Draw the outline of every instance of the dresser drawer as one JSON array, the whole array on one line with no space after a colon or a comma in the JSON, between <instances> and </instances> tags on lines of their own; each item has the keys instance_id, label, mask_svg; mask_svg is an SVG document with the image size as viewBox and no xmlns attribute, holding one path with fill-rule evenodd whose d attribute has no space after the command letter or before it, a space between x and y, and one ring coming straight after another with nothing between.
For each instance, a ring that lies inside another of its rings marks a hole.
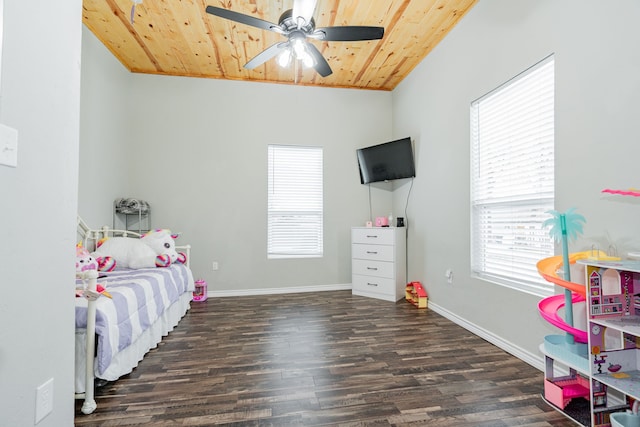
<instances>
[{"instance_id":1,"label":"dresser drawer","mask_svg":"<svg viewBox=\"0 0 640 427\"><path fill-rule=\"evenodd\" d=\"M364 228L352 228L352 243L369 244L393 245L395 241L395 229L391 228L373 227L368 227Z\"/></svg>"},{"instance_id":2,"label":"dresser drawer","mask_svg":"<svg viewBox=\"0 0 640 427\"><path fill-rule=\"evenodd\" d=\"M394 278L394 263L390 262L366 260L352 259L352 274L375 276L386 278Z\"/></svg>"},{"instance_id":3,"label":"dresser drawer","mask_svg":"<svg viewBox=\"0 0 640 427\"><path fill-rule=\"evenodd\" d=\"M384 245L358 244L352 244L352 258L359 259L373 260L388 261L394 261L394 246Z\"/></svg>"},{"instance_id":4,"label":"dresser drawer","mask_svg":"<svg viewBox=\"0 0 640 427\"><path fill-rule=\"evenodd\" d=\"M368 293L387 295L391 297L393 301L397 300L394 298L395 292L395 282L393 279L376 277L366 276L354 274L352 277L353 284L352 282L353 291L359 294Z\"/></svg>"}]
</instances>

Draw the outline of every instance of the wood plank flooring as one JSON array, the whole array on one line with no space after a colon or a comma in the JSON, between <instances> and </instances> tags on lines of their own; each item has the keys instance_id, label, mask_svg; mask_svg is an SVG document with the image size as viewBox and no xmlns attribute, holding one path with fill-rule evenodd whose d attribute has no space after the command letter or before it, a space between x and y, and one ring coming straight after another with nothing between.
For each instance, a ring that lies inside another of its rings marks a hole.
<instances>
[{"instance_id":1,"label":"wood plank flooring","mask_svg":"<svg viewBox=\"0 0 640 427\"><path fill-rule=\"evenodd\" d=\"M543 373L429 310L420 310L403 300L393 303L351 295L350 291L327 292L213 299L192 303L192 309L156 350L152 350L131 374L100 388L97 393L98 410L89 416L80 413L81 401L76 402L75 426L118 426L141 425L166 426L424 426L575 426L541 400Z\"/></svg>"}]
</instances>

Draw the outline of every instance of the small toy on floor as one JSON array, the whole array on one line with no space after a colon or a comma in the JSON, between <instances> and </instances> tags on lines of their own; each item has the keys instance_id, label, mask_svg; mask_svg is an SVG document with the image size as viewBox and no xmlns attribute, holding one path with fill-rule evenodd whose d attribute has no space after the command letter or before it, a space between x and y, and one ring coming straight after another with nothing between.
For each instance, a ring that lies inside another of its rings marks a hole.
<instances>
[{"instance_id":1,"label":"small toy on floor","mask_svg":"<svg viewBox=\"0 0 640 427\"><path fill-rule=\"evenodd\" d=\"M428 299L427 294L424 288L420 282L415 281L407 284L406 289L405 297L407 301L411 303L418 308L427 308L427 303Z\"/></svg>"}]
</instances>

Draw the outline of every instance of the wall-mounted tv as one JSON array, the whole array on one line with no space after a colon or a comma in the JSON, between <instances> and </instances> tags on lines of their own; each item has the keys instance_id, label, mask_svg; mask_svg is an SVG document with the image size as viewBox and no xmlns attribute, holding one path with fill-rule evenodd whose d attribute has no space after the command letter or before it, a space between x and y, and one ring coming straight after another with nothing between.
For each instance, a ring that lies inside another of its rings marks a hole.
<instances>
[{"instance_id":1,"label":"wall-mounted tv","mask_svg":"<svg viewBox=\"0 0 640 427\"><path fill-rule=\"evenodd\" d=\"M357 150L357 155L360 172L360 179L362 184L366 184L376 182L415 177L415 169L412 145L410 137L404 138L381 144L363 148Z\"/></svg>"}]
</instances>

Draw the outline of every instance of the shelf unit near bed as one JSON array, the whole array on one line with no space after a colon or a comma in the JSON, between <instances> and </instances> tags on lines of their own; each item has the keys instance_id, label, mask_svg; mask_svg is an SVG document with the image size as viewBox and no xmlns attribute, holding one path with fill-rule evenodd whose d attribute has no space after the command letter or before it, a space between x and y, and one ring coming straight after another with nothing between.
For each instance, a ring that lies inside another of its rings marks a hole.
<instances>
[{"instance_id":1,"label":"shelf unit near bed","mask_svg":"<svg viewBox=\"0 0 640 427\"><path fill-rule=\"evenodd\" d=\"M134 231L140 234L147 232L151 229L151 222L150 217L151 209L148 203L144 201L133 199L114 199L113 214L113 228L117 229L121 223L126 231Z\"/></svg>"}]
</instances>

